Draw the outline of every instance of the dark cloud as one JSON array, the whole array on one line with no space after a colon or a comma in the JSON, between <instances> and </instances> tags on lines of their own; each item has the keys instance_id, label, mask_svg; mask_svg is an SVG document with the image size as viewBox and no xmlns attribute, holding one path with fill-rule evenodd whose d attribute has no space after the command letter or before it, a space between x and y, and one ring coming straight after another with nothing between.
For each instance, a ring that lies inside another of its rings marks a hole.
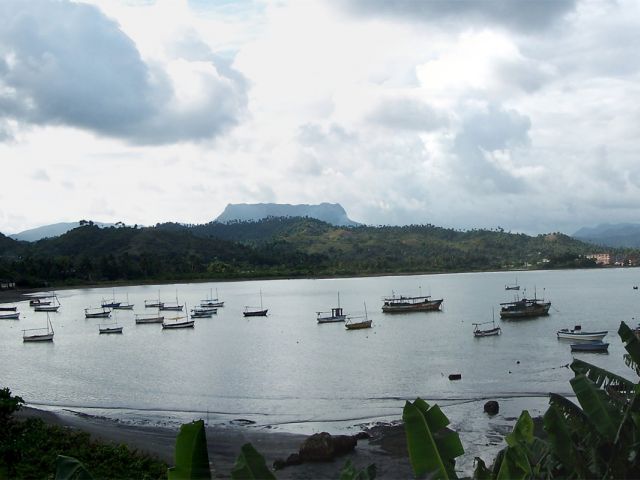
<instances>
[{"instance_id":1,"label":"dark cloud","mask_svg":"<svg viewBox=\"0 0 640 480\"><path fill-rule=\"evenodd\" d=\"M341 0L346 7L356 14L392 16L412 20L431 22L497 24L509 28L528 31L545 28L575 8L576 0L423 0Z\"/></svg>"},{"instance_id":2,"label":"dark cloud","mask_svg":"<svg viewBox=\"0 0 640 480\"><path fill-rule=\"evenodd\" d=\"M144 62L132 40L114 22L93 6L62 1L42 1L33 2L9 1L0 3L0 87L0 117L38 125L67 125L110 136L122 138L134 143L164 143L211 138L235 123L246 105L245 84L238 81L238 75L228 76L229 68L219 70L206 78L203 100L199 105L183 108L176 105L173 87L165 72Z\"/></svg>"},{"instance_id":3,"label":"dark cloud","mask_svg":"<svg viewBox=\"0 0 640 480\"><path fill-rule=\"evenodd\" d=\"M456 135L453 147L453 152L457 159L456 168L456 176L475 189L496 193L519 193L526 189L525 183L510 172L490 161L487 156L492 152L510 150L529 145L528 131L531 125L529 118L514 111L491 106L487 111L474 114L465 119L461 131Z\"/></svg>"},{"instance_id":4,"label":"dark cloud","mask_svg":"<svg viewBox=\"0 0 640 480\"><path fill-rule=\"evenodd\" d=\"M391 129L397 129L415 131L429 131L448 125L447 118L428 105L422 102L407 98L402 99L388 100L383 102L375 108L369 117L369 121Z\"/></svg>"}]
</instances>

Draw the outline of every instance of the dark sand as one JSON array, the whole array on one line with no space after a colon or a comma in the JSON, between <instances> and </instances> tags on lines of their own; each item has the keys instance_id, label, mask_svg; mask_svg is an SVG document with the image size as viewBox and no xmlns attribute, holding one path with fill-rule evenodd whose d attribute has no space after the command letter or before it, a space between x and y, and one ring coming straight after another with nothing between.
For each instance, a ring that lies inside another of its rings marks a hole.
<instances>
[{"instance_id":1,"label":"dark sand","mask_svg":"<svg viewBox=\"0 0 640 480\"><path fill-rule=\"evenodd\" d=\"M371 438L358 441L357 447L353 452L337 458L334 462L310 463L287 467L275 473L278 479L337 479L342 466L349 460L359 468L364 468L372 463L376 464L378 474L377 478L386 479L413 478L407 454L404 432L402 426L379 426L368 430ZM27 407L16 413L19 418L42 418L45 422L87 432L95 439L107 442L123 443L133 448L159 458L172 465L174 447L178 429L124 425L112 420L75 413L59 414ZM269 468L277 458L285 459L292 453L296 453L307 435L285 433L262 428L234 426L230 427L209 426L206 430L210 461L214 477L228 478L242 445L250 441L264 457Z\"/></svg>"}]
</instances>

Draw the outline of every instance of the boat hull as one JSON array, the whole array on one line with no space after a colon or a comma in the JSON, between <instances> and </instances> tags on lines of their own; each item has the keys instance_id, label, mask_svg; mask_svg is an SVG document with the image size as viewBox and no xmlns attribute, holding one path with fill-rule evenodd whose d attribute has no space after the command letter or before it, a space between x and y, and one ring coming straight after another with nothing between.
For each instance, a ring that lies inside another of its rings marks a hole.
<instances>
[{"instance_id":1,"label":"boat hull","mask_svg":"<svg viewBox=\"0 0 640 480\"><path fill-rule=\"evenodd\" d=\"M135 321L136 324L144 324L163 323L164 321L164 316L158 316L156 317L140 318L136 318Z\"/></svg>"},{"instance_id":2,"label":"boat hull","mask_svg":"<svg viewBox=\"0 0 640 480\"><path fill-rule=\"evenodd\" d=\"M345 324L345 328L349 330L355 330L362 329L371 328L372 324L372 320L367 320L367 321L348 323Z\"/></svg>"},{"instance_id":3,"label":"boat hull","mask_svg":"<svg viewBox=\"0 0 640 480\"><path fill-rule=\"evenodd\" d=\"M54 334L53 333L49 333L47 334L35 335L23 336L23 342L46 342L53 341Z\"/></svg>"},{"instance_id":4,"label":"boat hull","mask_svg":"<svg viewBox=\"0 0 640 480\"><path fill-rule=\"evenodd\" d=\"M183 306L182 305L176 306L170 306L164 305L159 307L159 310L164 311L181 311L183 310Z\"/></svg>"},{"instance_id":5,"label":"boat hull","mask_svg":"<svg viewBox=\"0 0 640 480\"><path fill-rule=\"evenodd\" d=\"M243 312L243 316L246 317L252 317L267 316L268 309L264 309L264 310L251 311L247 311Z\"/></svg>"},{"instance_id":6,"label":"boat hull","mask_svg":"<svg viewBox=\"0 0 640 480\"><path fill-rule=\"evenodd\" d=\"M597 342L593 342L591 343L585 343L571 344L571 352L607 352L608 350L609 343Z\"/></svg>"},{"instance_id":7,"label":"boat hull","mask_svg":"<svg viewBox=\"0 0 640 480\"><path fill-rule=\"evenodd\" d=\"M440 310L443 300L442 298L438 300L427 300L417 303L407 303L393 302L385 303L382 307L382 311L385 313L401 313L410 312L433 311Z\"/></svg>"},{"instance_id":8,"label":"boat hull","mask_svg":"<svg viewBox=\"0 0 640 480\"><path fill-rule=\"evenodd\" d=\"M85 318L109 318L111 314L108 312L106 313L85 313Z\"/></svg>"},{"instance_id":9,"label":"boat hull","mask_svg":"<svg viewBox=\"0 0 640 480\"><path fill-rule=\"evenodd\" d=\"M495 328L486 330L476 330L472 333L474 333L474 337L479 337L496 336L501 334L501 330L500 326Z\"/></svg>"},{"instance_id":10,"label":"boat hull","mask_svg":"<svg viewBox=\"0 0 640 480\"><path fill-rule=\"evenodd\" d=\"M318 317L317 319L317 323L319 324L328 323L332 323L345 322L346 319L346 315L339 315L341 316L327 317Z\"/></svg>"},{"instance_id":11,"label":"boat hull","mask_svg":"<svg viewBox=\"0 0 640 480\"><path fill-rule=\"evenodd\" d=\"M0 306L0 311L13 311L13 312L17 311L17 307L15 306L8 307L4 306Z\"/></svg>"},{"instance_id":12,"label":"boat hull","mask_svg":"<svg viewBox=\"0 0 640 480\"><path fill-rule=\"evenodd\" d=\"M2 314L0 314L0 320L14 319L17 320L19 319L19 314L17 311L16 313Z\"/></svg>"},{"instance_id":13,"label":"boat hull","mask_svg":"<svg viewBox=\"0 0 640 480\"><path fill-rule=\"evenodd\" d=\"M608 331L586 332L579 332L563 331L561 330L557 332L557 338L575 341L601 341L608 333Z\"/></svg>"},{"instance_id":14,"label":"boat hull","mask_svg":"<svg viewBox=\"0 0 640 480\"><path fill-rule=\"evenodd\" d=\"M163 323L162 326L163 329L175 329L190 328L194 328L194 321L190 320L190 321L179 322L173 323Z\"/></svg>"},{"instance_id":15,"label":"boat hull","mask_svg":"<svg viewBox=\"0 0 640 480\"><path fill-rule=\"evenodd\" d=\"M39 312L57 312L59 308L59 306L48 306L44 305L46 306L38 306L34 307L34 311Z\"/></svg>"},{"instance_id":16,"label":"boat hull","mask_svg":"<svg viewBox=\"0 0 640 480\"><path fill-rule=\"evenodd\" d=\"M122 334L123 332L123 327L111 327L109 328L99 328L99 333L102 334Z\"/></svg>"},{"instance_id":17,"label":"boat hull","mask_svg":"<svg viewBox=\"0 0 640 480\"><path fill-rule=\"evenodd\" d=\"M529 305L523 308L502 308L500 312L500 318L505 319L510 319L531 318L549 315L550 303L539 303L534 305Z\"/></svg>"}]
</instances>

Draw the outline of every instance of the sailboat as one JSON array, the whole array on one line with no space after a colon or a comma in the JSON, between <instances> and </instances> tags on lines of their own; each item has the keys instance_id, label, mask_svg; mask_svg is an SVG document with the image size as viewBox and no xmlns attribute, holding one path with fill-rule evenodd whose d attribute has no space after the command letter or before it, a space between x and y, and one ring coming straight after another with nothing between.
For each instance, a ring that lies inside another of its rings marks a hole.
<instances>
[{"instance_id":1,"label":"sailboat","mask_svg":"<svg viewBox=\"0 0 640 480\"><path fill-rule=\"evenodd\" d=\"M127 298L126 302L121 302L116 306L113 307L113 309L118 310L132 310L134 306L134 304L129 303L128 294L127 292L126 297Z\"/></svg>"},{"instance_id":2,"label":"sailboat","mask_svg":"<svg viewBox=\"0 0 640 480\"><path fill-rule=\"evenodd\" d=\"M243 313L244 317L265 316L267 316L268 309L263 309L262 293L260 289L260 307L257 307L245 306L245 309Z\"/></svg>"},{"instance_id":3,"label":"sailboat","mask_svg":"<svg viewBox=\"0 0 640 480\"><path fill-rule=\"evenodd\" d=\"M168 311L182 311L183 309L183 305L179 304L178 301L177 290L176 293L176 302L174 303L163 303L159 306L159 310Z\"/></svg>"},{"instance_id":4,"label":"sailboat","mask_svg":"<svg viewBox=\"0 0 640 480\"><path fill-rule=\"evenodd\" d=\"M44 342L53 341L54 331L50 319L48 312L47 315L47 323L45 328L27 329L23 330L23 342ZM31 333L27 334L27 332L39 332L37 333Z\"/></svg>"},{"instance_id":5,"label":"sailboat","mask_svg":"<svg viewBox=\"0 0 640 480\"><path fill-rule=\"evenodd\" d=\"M39 312L57 312L61 305L56 294L55 293L49 297L53 300L41 302L34 306L34 311Z\"/></svg>"},{"instance_id":6,"label":"sailboat","mask_svg":"<svg viewBox=\"0 0 640 480\"><path fill-rule=\"evenodd\" d=\"M88 307L90 308L85 308L85 318L107 318L111 316L111 309L104 307L98 307L94 308Z\"/></svg>"},{"instance_id":7,"label":"sailboat","mask_svg":"<svg viewBox=\"0 0 640 480\"><path fill-rule=\"evenodd\" d=\"M11 313L0 313L0 320L18 320L20 315L20 313L18 312L13 312Z\"/></svg>"},{"instance_id":8,"label":"sailboat","mask_svg":"<svg viewBox=\"0 0 640 480\"><path fill-rule=\"evenodd\" d=\"M103 299L101 305L102 307L107 308L114 308L120 306L120 302L116 302L115 299L115 291L114 289L112 293L113 295L111 301Z\"/></svg>"},{"instance_id":9,"label":"sailboat","mask_svg":"<svg viewBox=\"0 0 640 480\"><path fill-rule=\"evenodd\" d=\"M366 307L366 303L364 304L365 312L364 316L352 317L348 317L345 323L345 328L349 330L371 328L372 324L372 320L368 319L368 316Z\"/></svg>"},{"instance_id":10,"label":"sailboat","mask_svg":"<svg viewBox=\"0 0 640 480\"><path fill-rule=\"evenodd\" d=\"M160 308L163 304L160 299L160 291L158 291L158 299L156 300L144 300L145 308Z\"/></svg>"},{"instance_id":11,"label":"sailboat","mask_svg":"<svg viewBox=\"0 0 640 480\"><path fill-rule=\"evenodd\" d=\"M201 300L200 306L203 307L215 307L219 308L224 307L224 301L219 301L218 291L216 287L216 296L217 297L213 298L212 293L212 289L211 289L209 298L204 300Z\"/></svg>"},{"instance_id":12,"label":"sailboat","mask_svg":"<svg viewBox=\"0 0 640 480\"><path fill-rule=\"evenodd\" d=\"M346 316L343 312L343 310L340 306L340 296L338 291L338 298L337 307L331 309L331 312L317 312L317 324L327 323L345 322Z\"/></svg>"},{"instance_id":13,"label":"sailboat","mask_svg":"<svg viewBox=\"0 0 640 480\"><path fill-rule=\"evenodd\" d=\"M184 316L179 316L167 319L167 322L163 321L162 326L163 329L175 329L190 328L194 328L195 321L189 318L188 313Z\"/></svg>"},{"instance_id":14,"label":"sailboat","mask_svg":"<svg viewBox=\"0 0 640 480\"><path fill-rule=\"evenodd\" d=\"M496 336L501 334L501 328L495 326L495 314L493 309L492 317L492 321L490 322L473 323L474 327L473 333L475 337ZM480 329L480 325L488 324L491 323L493 328L487 329Z\"/></svg>"},{"instance_id":15,"label":"sailboat","mask_svg":"<svg viewBox=\"0 0 640 480\"><path fill-rule=\"evenodd\" d=\"M111 323L109 324L100 324L99 327L99 334L122 334L123 332L123 326L121 326L116 323Z\"/></svg>"},{"instance_id":16,"label":"sailboat","mask_svg":"<svg viewBox=\"0 0 640 480\"><path fill-rule=\"evenodd\" d=\"M157 314L135 314L135 324L140 324L163 323L165 317L160 314L159 310Z\"/></svg>"}]
</instances>

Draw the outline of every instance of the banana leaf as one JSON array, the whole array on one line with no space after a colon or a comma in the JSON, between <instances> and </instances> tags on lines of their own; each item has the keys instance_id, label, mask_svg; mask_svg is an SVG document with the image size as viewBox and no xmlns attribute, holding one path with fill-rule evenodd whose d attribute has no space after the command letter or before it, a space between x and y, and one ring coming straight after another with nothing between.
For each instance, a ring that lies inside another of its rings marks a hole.
<instances>
[{"instance_id":1,"label":"banana leaf","mask_svg":"<svg viewBox=\"0 0 640 480\"><path fill-rule=\"evenodd\" d=\"M377 468L375 464L371 464L365 469L358 471L354 465L352 464L351 460L347 460L347 461L340 472L339 480L373 480L376 478Z\"/></svg>"},{"instance_id":2,"label":"banana leaf","mask_svg":"<svg viewBox=\"0 0 640 480\"><path fill-rule=\"evenodd\" d=\"M505 440L509 446L514 446L520 443L525 444L529 444L533 439L533 432L534 426L532 418L527 410L523 410L511 433L506 436Z\"/></svg>"},{"instance_id":3,"label":"banana leaf","mask_svg":"<svg viewBox=\"0 0 640 480\"><path fill-rule=\"evenodd\" d=\"M463 451L458 435L454 432L442 434L432 427L437 427L440 431L450 422L437 406L430 408L426 402L419 398L413 403L407 401L403 410L403 417L410 461L415 475L419 477L428 474L430 478L441 479L456 478L455 469L455 457L459 456ZM440 433L440 445L434 437Z\"/></svg>"},{"instance_id":4,"label":"banana leaf","mask_svg":"<svg viewBox=\"0 0 640 480\"><path fill-rule=\"evenodd\" d=\"M253 479L275 480L276 478L266 465L264 457L255 449L251 443L247 443L241 447L241 451L231 472L231 478L234 480L255 480Z\"/></svg>"},{"instance_id":5,"label":"banana leaf","mask_svg":"<svg viewBox=\"0 0 640 480\"><path fill-rule=\"evenodd\" d=\"M618 333L624 344L625 348L632 359L636 364L640 364L640 341L634 332L627 326L625 322L621 322Z\"/></svg>"},{"instance_id":6,"label":"banana leaf","mask_svg":"<svg viewBox=\"0 0 640 480\"><path fill-rule=\"evenodd\" d=\"M531 477L531 466L524 447L520 445L506 447L500 468L496 477L497 480L523 480Z\"/></svg>"},{"instance_id":7,"label":"banana leaf","mask_svg":"<svg viewBox=\"0 0 640 480\"><path fill-rule=\"evenodd\" d=\"M203 420L198 420L181 426L180 431L176 440L175 455L175 466L168 469L168 480L196 479L211 479L205 429Z\"/></svg>"},{"instance_id":8,"label":"banana leaf","mask_svg":"<svg viewBox=\"0 0 640 480\"><path fill-rule=\"evenodd\" d=\"M587 474L583 470L581 457L575 447L570 426L558 406L551 404L548 409L543 418L544 428L548 435L552 454L564 468L566 473L575 472L580 477L584 478Z\"/></svg>"},{"instance_id":9,"label":"banana leaf","mask_svg":"<svg viewBox=\"0 0 640 480\"><path fill-rule=\"evenodd\" d=\"M584 375L580 374L569 381L585 414L589 419L591 424L595 427L599 434L606 438L608 441L613 442L616 436L618 426L622 418L619 412L609 403L609 399L604 391L598 389L595 384Z\"/></svg>"},{"instance_id":10,"label":"banana leaf","mask_svg":"<svg viewBox=\"0 0 640 480\"><path fill-rule=\"evenodd\" d=\"M55 480L93 480L93 478L81 462L73 457L58 455L56 459L56 469Z\"/></svg>"},{"instance_id":11,"label":"banana leaf","mask_svg":"<svg viewBox=\"0 0 640 480\"><path fill-rule=\"evenodd\" d=\"M597 387L602 388L612 387L618 390L630 392L634 389L635 383L623 377L591 364L578 359L576 359L571 363L570 368L574 371L576 375L583 374L587 376Z\"/></svg>"}]
</instances>

